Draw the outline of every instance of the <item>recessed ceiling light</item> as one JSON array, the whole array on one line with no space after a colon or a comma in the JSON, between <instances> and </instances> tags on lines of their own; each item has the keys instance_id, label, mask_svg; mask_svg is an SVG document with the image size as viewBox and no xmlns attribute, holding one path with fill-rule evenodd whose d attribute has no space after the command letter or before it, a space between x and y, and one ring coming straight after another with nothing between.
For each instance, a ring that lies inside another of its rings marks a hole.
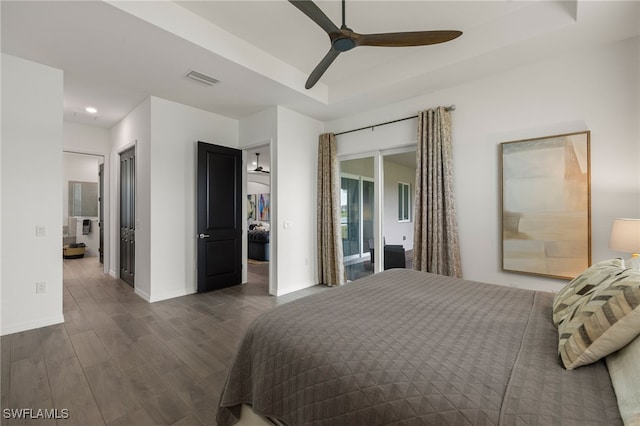
<instances>
[{"instance_id":1,"label":"recessed ceiling light","mask_svg":"<svg viewBox=\"0 0 640 426\"><path fill-rule=\"evenodd\" d=\"M93 114L97 113L97 109L93 107L89 106L90 107L86 107L85 110L87 112Z\"/></svg>"}]
</instances>

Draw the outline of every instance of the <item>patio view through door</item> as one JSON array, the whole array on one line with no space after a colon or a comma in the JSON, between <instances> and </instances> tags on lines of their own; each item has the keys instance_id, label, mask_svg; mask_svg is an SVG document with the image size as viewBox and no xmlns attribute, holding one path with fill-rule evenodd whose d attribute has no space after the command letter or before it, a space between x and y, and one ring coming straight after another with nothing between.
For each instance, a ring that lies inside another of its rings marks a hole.
<instances>
[{"instance_id":1,"label":"patio view through door","mask_svg":"<svg viewBox=\"0 0 640 426\"><path fill-rule=\"evenodd\" d=\"M341 173L341 189L340 193L341 211L341 229L345 267L348 279L352 280L373 273L373 269L370 256L372 252L374 237L374 217L375 213L374 202L375 190L373 157L360 159L340 161Z\"/></svg>"},{"instance_id":2,"label":"patio view through door","mask_svg":"<svg viewBox=\"0 0 640 426\"><path fill-rule=\"evenodd\" d=\"M341 194L341 228L345 269L348 280L353 280L386 269L407 267L413 268L413 207L416 167L416 159L415 147L409 146L380 152L378 156L373 156L340 160ZM380 250L380 254L375 251L376 245Z\"/></svg>"}]
</instances>

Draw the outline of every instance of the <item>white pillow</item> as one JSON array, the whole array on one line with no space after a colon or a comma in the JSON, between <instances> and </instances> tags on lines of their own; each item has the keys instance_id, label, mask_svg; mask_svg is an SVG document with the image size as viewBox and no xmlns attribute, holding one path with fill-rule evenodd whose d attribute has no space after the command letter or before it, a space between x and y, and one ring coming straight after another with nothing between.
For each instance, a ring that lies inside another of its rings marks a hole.
<instances>
[{"instance_id":1,"label":"white pillow","mask_svg":"<svg viewBox=\"0 0 640 426\"><path fill-rule=\"evenodd\" d=\"M615 391L620 413L626 426L636 426L640 425L640 336L637 336L633 341L623 348L616 352L606 357L607 366Z\"/></svg>"}]
</instances>

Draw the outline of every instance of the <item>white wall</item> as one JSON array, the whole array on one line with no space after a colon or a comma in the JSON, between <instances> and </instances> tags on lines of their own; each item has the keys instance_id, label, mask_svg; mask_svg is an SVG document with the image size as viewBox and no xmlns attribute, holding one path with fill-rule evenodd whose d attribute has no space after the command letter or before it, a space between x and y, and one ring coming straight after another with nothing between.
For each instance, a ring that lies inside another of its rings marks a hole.
<instances>
[{"instance_id":1,"label":"white wall","mask_svg":"<svg viewBox=\"0 0 640 426\"><path fill-rule=\"evenodd\" d=\"M639 102L639 42L638 38L574 53L407 100L381 109L326 123L327 131L337 132L413 115L420 110L442 105L456 104L456 110L452 114L452 129L454 149L455 185L464 278L515 286L555 290L564 285L566 281L501 272L500 219L499 143L506 141L586 130L591 130L592 258L593 262L622 254L607 249L612 220L621 216L640 217L640 187L638 161L640 155ZM337 137L339 154L347 154L416 144L416 120L409 120L368 131L357 132Z\"/></svg>"},{"instance_id":2,"label":"white wall","mask_svg":"<svg viewBox=\"0 0 640 426\"><path fill-rule=\"evenodd\" d=\"M109 273L115 277L119 277L119 230L120 226L119 217L119 178L120 168L119 154L132 146L136 146L136 187L135 210L136 220L135 241L135 292L146 300L150 300L151 288L151 278L150 237L151 233L150 186L150 143L151 103L150 99L146 99L110 130L111 152L109 158L112 165L109 183L109 214L111 226L108 236L110 242L109 256L111 260L109 266Z\"/></svg>"},{"instance_id":3,"label":"white wall","mask_svg":"<svg viewBox=\"0 0 640 426\"><path fill-rule=\"evenodd\" d=\"M340 172L352 175L359 176L367 177L373 180L374 178L374 161L373 157L365 157L363 158L352 159L344 160L339 159L340 167Z\"/></svg>"},{"instance_id":4,"label":"white wall","mask_svg":"<svg viewBox=\"0 0 640 426\"><path fill-rule=\"evenodd\" d=\"M270 194L270 185L268 176L257 176L254 174L248 174L247 181L247 194Z\"/></svg>"},{"instance_id":5,"label":"white wall","mask_svg":"<svg viewBox=\"0 0 640 426\"><path fill-rule=\"evenodd\" d=\"M151 225L151 285L150 302L193 293L197 290L196 262L197 256L196 192L197 172L197 142L201 141L234 148L238 148L239 121L159 98L151 97Z\"/></svg>"},{"instance_id":6,"label":"white wall","mask_svg":"<svg viewBox=\"0 0 640 426\"><path fill-rule=\"evenodd\" d=\"M2 319L1 334L7 334L63 322L62 305L62 179L62 159L63 137L62 121L63 109L63 72L59 70L2 53L2 164L1 168L2 196L1 208L2 228L2 272L1 279ZM46 282L46 293L36 294L36 282ZM43 227L45 236L36 236L36 227Z\"/></svg>"},{"instance_id":7,"label":"white wall","mask_svg":"<svg viewBox=\"0 0 640 426\"><path fill-rule=\"evenodd\" d=\"M413 249L413 228L414 224L412 213L409 222L398 222L398 182L409 183L412 192L415 188L415 169L411 169L393 162L386 160L384 162L384 200L383 207L384 215L383 228L386 244L402 244L407 251ZM411 196L410 204L413 208L413 197Z\"/></svg>"},{"instance_id":8,"label":"white wall","mask_svg":"<svg viewBox=\"0 0 640 426\"><path fill-rule=\"evenodd\" d=\"M253 115L243 118L239 122L239 147L246 148L262 145L276 139L277 135L277 116L278 108L274 106ZM273 168L273 163L270 167Z\"/></svg>"},{"instance_id":9,"label":"white wall","mask_svg":"<svg viewBox=\"0 0 640 426\"><path fill-rule=\"evenodd\" d=\"M2 172L3 155L2 154L2 136L0 133L0 200L2 200L2 186L3 182L2 177L3 173ZM2 243L1 243L3 234L2 230L3 226L2 213L2 209L0 206L0 259L2 259ZM3 101L3 93L1 81L0 82L0 129L3 129L2 124L2 113L1 113ZM3 296L1 292L3 287L2 283L3 277L2 263L0 260L0 296ZM2 330L1 325L4 321L3 322L2 302L0 297L0 336L2 334ZM0 79L2 74L2 64L4 55L0 54ZM1 15L1 6L0 9L0 23L2 22ZM2 379L0 377L0 389L2 389L1 384Z\"/></svg>"},{"instance_id":10,"label":"white wall","mask_svg":"<svg viewBox=\"0 0 640 426\"><path fill-rule=\"evenodd\" d=\"M4 319L2 309L2 292L3 284L2 286L3 276L2 263L0 260L0 336L2 333L2 324ZM3 183L2 174L3 176L2 167L3 162L2 147L2 136L0 133L0 200L2 200L2 189ZM0 132L2 128L2 106L4 102L2 85L0 80ZM0 259L2 259L2 243L1 243L3 234L2 230L3 226L2 213L2 209L0 206ZM2 64L4 55L0 54L0 79L2 74ZM2 22L1 15L1 6L0 9L0 22ZM0 377L0 389L2 389L1 384L2 379Z\"/></svg>"},{"instance_id":11,"label":"white wall","mask_svg":"<svg viewBox=\"0 0 640 426\"><path fill-rule=\"evenodd\" d=\"M77 152L90 154L105 155L110 152L110 131L104 128L66 121L63 124L64 151L68 151Z\"/></svg>"},{"instance_id":12,"label":"white wall","mask_svg":"<svg viewBox=\"0 0 640 426\"><path fill-rule=\"evenodd\" d=\"M277 145L272 160L272 184L271 201L275 200L276 208L272 208L271 229L278 228L275 251L280 264L277 271L277 294L280 295L315 285L317 281L317 225L316 221L317 165L318 136L324 131L323 123L278 105L277 112Z\"/></svg>"}]
</instances>

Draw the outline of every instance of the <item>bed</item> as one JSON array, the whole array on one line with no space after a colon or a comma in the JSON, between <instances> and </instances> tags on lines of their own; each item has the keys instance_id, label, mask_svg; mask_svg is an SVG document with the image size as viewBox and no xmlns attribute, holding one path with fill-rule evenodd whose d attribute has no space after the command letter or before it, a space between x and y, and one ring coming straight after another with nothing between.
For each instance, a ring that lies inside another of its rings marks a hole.
<instances>
[{"instance_id":1,"label":"bed","mask_svg":"<svg viewBox=\"0 0 640 426\"><path fill-rule=\"evenodd\" d=\"M282 305L262 315L249 326L230 369L220 400L217 421L222 426L237 423L243 406L250 405L255 413L284 425L410 425L414 424L471 425L623 425L613 385L604 359L569 371L560 362L558 356L558 331L552 320L553 294L482 283L397 268L367 277L352 283Z\"/></svg>"}]
</instances>

